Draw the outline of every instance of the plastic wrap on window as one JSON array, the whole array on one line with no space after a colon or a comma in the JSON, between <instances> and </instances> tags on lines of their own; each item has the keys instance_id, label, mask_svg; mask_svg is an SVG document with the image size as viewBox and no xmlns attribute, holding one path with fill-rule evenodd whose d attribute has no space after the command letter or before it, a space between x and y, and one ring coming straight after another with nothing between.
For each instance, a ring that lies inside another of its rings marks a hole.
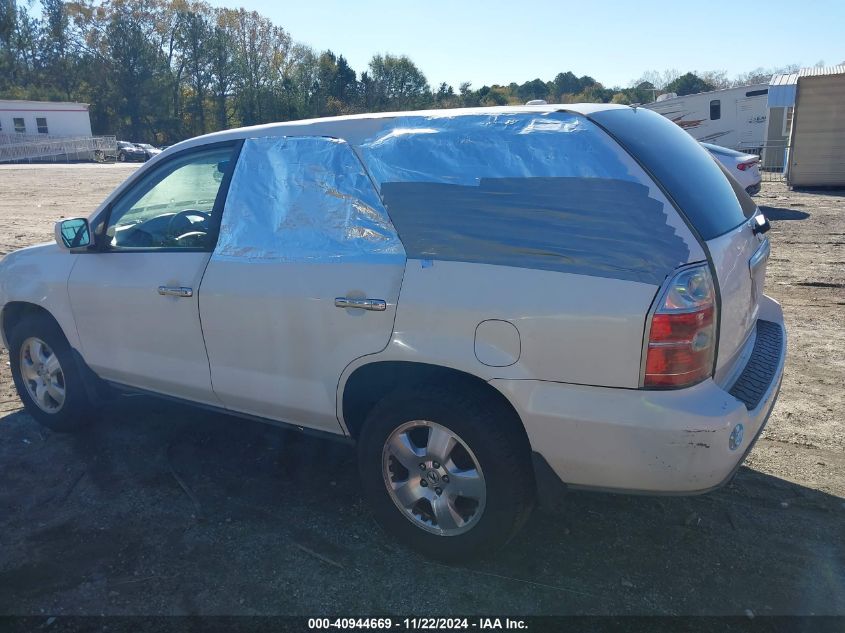
<instances>
[{"instance_id":1,"label":"plastic wrap on window","mask_svg":"<svg viewBox=\"0 0 845 633\"><path fill-rule=\"evenodd\" d=\"M406 116L389 120L383 130L359 145L359 151L367 168L379 186L386 182L436 182L477 186L482 179L532 177L573 177L639 180L619 158L619 148L604 132L584 117L567 113L550 113L544 114L515 113L440 117L434 116Z\"/></svg>"},{"instance_id":2,"label":"plastic wrap on window","mask_svg":"<svg viewBox=\"0 0 845 633\"><path fill-rule=\"evenodd\" d=\"M584 117L566 113L445 116L407 116L389 120L382 131L360 144L358 151L376 183L409 257L427 260L451 260L533 268L659 284L671 270L689 260L690 252L685 236L689 233L671 207L652 195L653 183L606 133Z\"/></svg>"},{"instance_id":3,"label":"plastic wrap on window","mask_svg":"<svg viewBox=\"0 0 845 633\"><path fill-rule=\"evenodd\" d=\"M272 137L248 139L244 142L228 193L215 258L285 261L347 261L353 258L370 260L384 256L404 258L404 249L377 193L354 152L345 141L320 137Z\"/></svg>"}]
</instances>

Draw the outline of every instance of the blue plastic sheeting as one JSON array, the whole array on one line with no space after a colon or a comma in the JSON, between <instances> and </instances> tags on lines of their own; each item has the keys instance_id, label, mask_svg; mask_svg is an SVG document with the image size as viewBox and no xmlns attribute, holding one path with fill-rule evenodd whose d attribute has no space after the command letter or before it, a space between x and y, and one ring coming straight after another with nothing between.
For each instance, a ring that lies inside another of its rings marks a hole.
<instances>
[{"instance_id":1,"label":"blue plastic sheeting","mask_svg":"<svg viewBox=\"0 0 845 633\"><path fill-rule=\"evenodd\" d=\"M364 163L379 186L386 182L439 182L453 184L476 185L484 178L547 177L592 177L638 181L620 159L620 149L603 131L584 117L566 113L534 114L522 113L441 117L408 116L389 120L385 130L358 147Z\"/></svg>"},{"instance_id":2,"label":"blue plastic sheeting","mask_svg":"<svg viewBox=\"0 0 845 633\"><path fill-rule=\"evenodd\" d=\"M437 117L402 117L389 121L384 131L358 146L359 153L377 184L409 257L427 260L449 260L532 268L658 284L678 266L687 263L690 253L687 241L673 228L683 223L668 221L675 209L650 195L652 184L644 173L605 132L584 117L565 113L539 114L526 113Z\"/></svg>"},{"instance_id":3,"label":"blue plastic sheeting","mask_svg":"<svg viewBox=\"0 0 845 633\"><path fill-rule=\"evenodd\" d=\"M245 140L230 187L214 257L279 261L346 261L360 259L381 261L385 257L405 259L404 249L377 193L355 154L345 141L321 137L271 137Z\"/></svg>"}]
</instances>

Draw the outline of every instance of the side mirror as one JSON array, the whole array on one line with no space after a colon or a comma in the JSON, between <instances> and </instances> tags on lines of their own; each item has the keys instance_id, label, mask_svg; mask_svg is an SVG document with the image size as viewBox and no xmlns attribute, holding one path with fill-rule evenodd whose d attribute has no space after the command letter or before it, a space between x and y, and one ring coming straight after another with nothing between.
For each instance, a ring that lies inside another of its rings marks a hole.
<instances>
[{"instance_id":1,"label":"side mirror","mask_svg":"<svg viewBox=\"0 0 845 633\"><path fill-rule=\"evenodd\" d=\"M93 244L89 225L87 219L83 218L74 218L60 221L55 224L55 236L57 244L62 248L73 251L80 249L86 249Z\"/></svg>"}]
</instances>

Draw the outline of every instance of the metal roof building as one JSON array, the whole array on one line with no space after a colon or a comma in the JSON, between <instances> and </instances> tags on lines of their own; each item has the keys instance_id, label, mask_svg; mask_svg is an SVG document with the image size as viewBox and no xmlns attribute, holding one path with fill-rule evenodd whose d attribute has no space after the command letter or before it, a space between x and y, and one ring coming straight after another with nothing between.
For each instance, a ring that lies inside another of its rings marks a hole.
<instances>
[{"instance_id":1,"label":"metal roof building","mask_svg":"<svg viewBox=\"0 0 845 633\"><path fill-rule=\"evenodd\" d=\"M845 186L845 65L805 68L795 73L775 75L771 78L768 99L769 112L776 108L792 109L791 129L788 140L789 149L786 172L787 182L790 186Z\"/></svg>"}]
</instances>

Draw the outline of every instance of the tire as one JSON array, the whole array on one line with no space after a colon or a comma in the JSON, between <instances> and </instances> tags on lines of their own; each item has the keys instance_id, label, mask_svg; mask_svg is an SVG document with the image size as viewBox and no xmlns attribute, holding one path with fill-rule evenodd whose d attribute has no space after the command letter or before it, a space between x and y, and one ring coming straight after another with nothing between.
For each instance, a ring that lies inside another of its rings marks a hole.
<instances>
[{"instance_id":1,"label":"tire","mask_svg":"<svg viewBox=\"0 0 845 633\"><path fill-rule=\"evenodd\" d=\"M517 533L527 520L534 506L535 487L527 439L514 412L492 399L471 389L460 390L443 386L421 386L395 391L378 402L368 415L359 438L358 454L363 493L380 525L402 542L429 557L449 561L472 558L502 547ZM455 440L449 464L441 464L434 459L440 450L429 450L434 432L441 439L446 432ZM411 441L413 454L394 449ZM407 469L394 454L403 453ZM426 496L417 502L412 501L420 494ZM457 514L445 511L446 507L456 510ZM435 512L435 502L442 514ZM476 494L483 487L483 495Z\"/></svg>"},{"instance_id":2,"label":"tire","mask_svg":"<svg viewBox=\"0 0 845 633\"><path fill-rule=\"evenodd\" d=\"M23 320L12 329L9 336L10 363L13 380L26 411L42 425L56 431L69 432L85 427L94 419L96 411L89 401L85 383L67 340L56 323L46 315L38 314ZM58 364L58 373L47 374L54 366L53 356ZM38 389L39 379L51 387ZM31 380L38 372L39 363L43 368L43 373ZM63 389L63 397L60 402L56 399ZM38 393L42 394L41 405L37 399ZM38 362L32 359L38 355Z\"/></svg>"},{"instance_id":3,"label":"tire","mask_svg":"<svg viewBox=\"0 0 845 633\"><path fill-rule=\"evenodd\" d=\"M121 162L126 162L126 157L124 153L123 152L119 152L117 158L118 161Z\"/></svg>"}]
</instances>

